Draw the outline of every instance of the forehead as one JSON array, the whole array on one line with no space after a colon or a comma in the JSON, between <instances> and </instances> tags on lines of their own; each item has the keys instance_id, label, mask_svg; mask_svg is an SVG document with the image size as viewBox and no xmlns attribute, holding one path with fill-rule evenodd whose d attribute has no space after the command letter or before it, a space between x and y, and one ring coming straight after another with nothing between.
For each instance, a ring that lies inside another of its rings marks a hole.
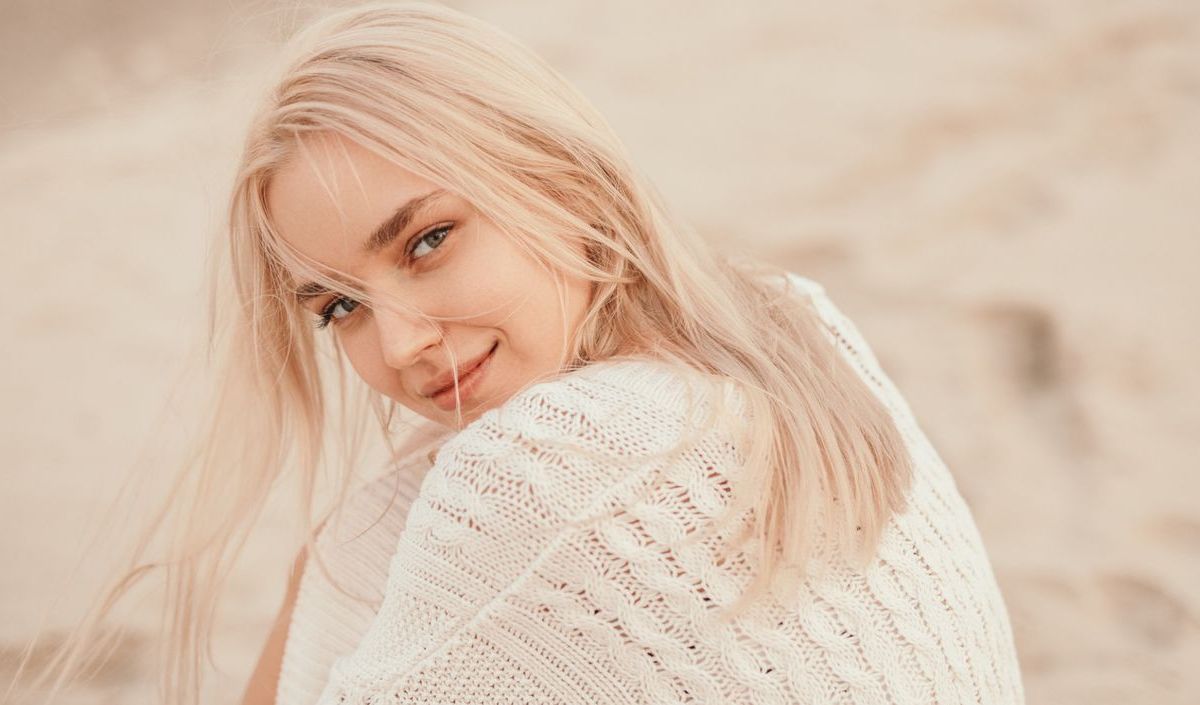
<instances>
[{"instance_id":1,"label":"forehead","mask_svg":"<svg viewBox=\"0 0 1200 705\"><path fill-rule=\"evenodd\" d=\"M275 230L287 244L305 256L332 267L343 268L352 266L371 232L392 214L399 205L436 189L436 185L410 172L352 141L339 136L322 133L299 140L290 159L271 179L266 194L267 204Z\"/></svg>"}]
</instances>

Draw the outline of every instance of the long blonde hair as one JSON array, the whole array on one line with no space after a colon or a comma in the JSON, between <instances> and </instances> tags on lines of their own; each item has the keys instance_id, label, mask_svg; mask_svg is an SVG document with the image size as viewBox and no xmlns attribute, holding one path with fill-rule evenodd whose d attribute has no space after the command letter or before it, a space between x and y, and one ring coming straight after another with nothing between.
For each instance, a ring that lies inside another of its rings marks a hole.
<instances>
[{"instance_id":1,"label":"long blonde hair","mask_svg":"<svg viewBox=\"0 0 1200 705\"><path fill-rule=\"evenodd\" d=\"M212 339L219 342L221 365L208 424L170 498L146 532L169 537L163 558L148 562L142 548L50 664L65 676L88 661L85 648L114 602L151 569L164 567L170 620L161 690L171 702L196 702L220 588L285 466L299 474L305 520L311 530L314 480L330 450L324 442L332 406L342 411L335 440L355 446L371 412L388 438L395 405L351 381L333 379L340 401L329 405L313 328L292 294L289 271L310 266L279 242L265 199L273 175L300 151L304 135L338 134L463 197L542 262L597 283L569 356L570 367L632 353L652 356L737 382L746 394L753 422L744 435L745 468L732 509L752 507L761 570L743 594L741 605L760 595L787 566L796 580L826 538L866 563L892 513L903 510L912 467L904 442L887 411L841 356L808 300L772 286L767 275L783 271L722 255L670 212L647 181L635 170L612 129L561 76L513 38L482 22L444 7L419 4L372 4L328 13L292 39L279 78L251 123L229 206L230 283L219 269L212 273ZM349 451L342 477L352 476L353 450Z\"/></svg>"}]
</instances>

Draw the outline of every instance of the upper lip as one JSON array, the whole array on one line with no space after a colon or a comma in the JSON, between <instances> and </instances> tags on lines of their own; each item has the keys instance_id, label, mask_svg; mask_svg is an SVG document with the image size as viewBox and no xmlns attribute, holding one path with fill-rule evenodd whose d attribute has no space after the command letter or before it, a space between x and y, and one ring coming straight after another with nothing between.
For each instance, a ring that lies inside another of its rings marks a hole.
<instances>
[{"instance_id":1,"label":"upper lip","mask_svg":"<svg viewBox=\"0 0 1200 705\"><path fill-rule=\"evenodd\" d=\"M452 387L455 381L453 369L435 378L421 389L420 394L424 397L432 397ZM469 362L460 367L459 379L465 376L482 362L493 349L494 344L489 346L487 350Z\"/></svg>"}]
</instances>

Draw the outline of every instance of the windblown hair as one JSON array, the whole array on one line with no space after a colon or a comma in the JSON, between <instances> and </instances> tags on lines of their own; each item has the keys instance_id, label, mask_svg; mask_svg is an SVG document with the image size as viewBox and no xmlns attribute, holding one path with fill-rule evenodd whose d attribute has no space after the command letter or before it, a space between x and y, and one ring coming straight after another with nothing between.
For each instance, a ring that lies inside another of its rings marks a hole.
<instances>
[{"instance_id":1,"label":"windblown hair","mask_svg":"<svg viewBox=\"0 0 1200 705\"><path fill-rule=\"evenodd\" d=\"M434 5L378 4L336 11L313 23L291 41L280 76L251 124L232 192L228 229L232 284L214 269L210 336L221 343L222 365L207 427L169 500L175 521L165 507L148 530L168 536L167 556L152 562L138 554L54 660L63 677L86 660L84 647L113 603L151 568L165 568L170 621L161 689L170 702L197 702L213 618L223 581L285 467L299 472L304 518L311 530L317 470L330 456L326 435L343 444L358 444L372 412L388 439L395 405L337 370L338 404L331 404L310 315L296 303L292 275L302 271L337 292L348 287L284 245L273 226L266 196L274 175L293 159L304 158L308 137L344 137L461 196L546 267L595 282L593 297L575 336L564 349L562 370L627 355L679 362L700 373L734 380L745 391L750 412L742 450L747 463L730 513L752 507L761 571L742 595L742 607L769 587L786 566L798 579L820 545L833 543L866 564L891 514L903 510L911 475L909 453L888 412L842 357L809 300L775 284L784 271L725 256L670 213L649 183L636 171L609 125L558 73L508 35L461 13ZM333 409L341 410L340 431L331 434ZM234 302L226 308L218 300L232 292ZM365 291L344 294L365 301Z\"/></svg>"}]
</instances>

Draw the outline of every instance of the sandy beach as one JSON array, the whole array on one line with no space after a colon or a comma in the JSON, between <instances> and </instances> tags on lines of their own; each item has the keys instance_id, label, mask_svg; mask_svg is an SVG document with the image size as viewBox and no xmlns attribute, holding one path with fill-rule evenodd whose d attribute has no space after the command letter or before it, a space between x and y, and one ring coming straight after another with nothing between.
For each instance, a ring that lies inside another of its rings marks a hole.
<instances>
[{"instance_id":1,"label":"sandy beach","mask_svg":"<svg viewBox=\"0 0 1200 705\"><path fill-rule=\"evenodd\" d=\"M811 4L764 2L719 9L682 2L461 2L449 4L489 20L529 43L594 101L671 204L724 249L773 261L819 281L860 328L952 471L975 515L1011 615L1028 699L1032 705L1191 704L1199 693L1200 636L1200 365L1200 287L1194 272L1200 254L1200 4L1151 0L1037 2L985 0ZM51 644L72 623L103 577L110 545L91 543L122 483L131 475L165 483L193 427L204 387L205 261L218 251L228 187L245 126L276 45L312 8L264 0L209 4L7 0L0 13L0 226L7 255L0 260L9 313L0 383L4 491L0 501L0 675L7 686L18 654L46 614ZM205 702L237 701L280 602L299 531L284 487L234 573L216 632L217 663ZM154 691L158 609L151 590L121 617L129 632L112 663L62 703L148 703Z\"/></svg>"}]
</instances>

